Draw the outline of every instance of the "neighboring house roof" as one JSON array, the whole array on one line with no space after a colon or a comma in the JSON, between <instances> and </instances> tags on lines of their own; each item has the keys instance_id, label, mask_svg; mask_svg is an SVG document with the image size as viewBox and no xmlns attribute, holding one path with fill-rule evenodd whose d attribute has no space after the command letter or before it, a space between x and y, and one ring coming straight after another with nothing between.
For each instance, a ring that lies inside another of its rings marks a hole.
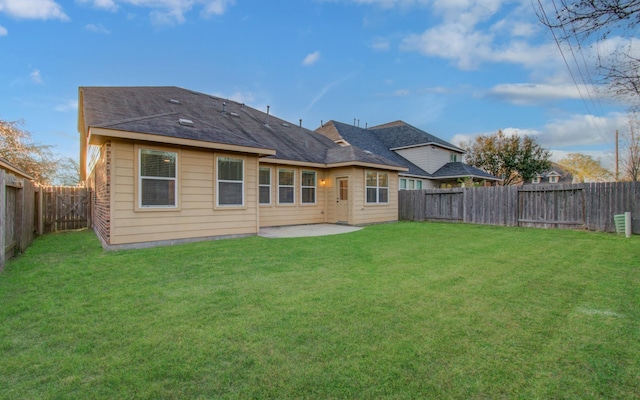
<instances>
[{"instance_id":1,"label":"neighboring house roof","mask_svg":"<svg viewBox=\"0 0 640 400\"><path fill-rule=\"evenodd\" d=\"M444 165L439 169L433 173L433 177L438 179L453 178L458 178L471 177L483 179L496 180L496 177L477 168L461 162L451 162Z\"/></svg>"},{"instance_id":2,"label":"neighboring house roof","mask_svg":"<svg viewBox=\"0 0 640 400\"><path fill-rule=\"evenodd\" d=\"M551 169L548 170L541 173L537 173L536 177L540 178L541 183L548 183L544 181L551 177L555 176L558 177L557 183L573 183L573 175L568 171L563 168L558 164L552 161L551 165ZM528 183L533 183L531 182L525 182Z\"/></svg>"},{"instance_id":3,"label":"neighboring house roof","mask_svg":"<svg viewBox=\"0 0 640 400\"><path fill-rule=\"evenodd\" d=\"M316 130L332 140L336 141L343 140L352 146L359 147L372 153L377 154L409 169L403 175L413 175L421 177L429 178L433 176L390 149L372 130L366 129L335 121L329 121ZM342 148L348 148L351 146L345 146Z\"/></svg>"},{"instance_id":4,"label":"neighboring house roof","mask_svg":"<svg viewBox=\"0 0 640 400\"><path fill-rule=\"evenodd\" d=\"M82 107L79 116L79 131L86 135L89 128L101 128L113 131L132 132L160 136L159 141L164 137L182 139L198 142L214 143L244 147L267 158L324 165L346 163L374 164L397 170L404 170L402 165L378 155L372 154L357 148L345 153L337 143L322 135L237 102L177 87L80 87L79 92Z\"/></svg>"},{"instance_id":5,"label":"neighboring house roof","mask_svg":"<svg viewBox=\"0 0 640 400\"><path fill-rule=\"evenodd\" d=\"M449 162L432 174L427 172L399 154L393 149L431 145L439 146L463 154L464 150L402 121L397 121L366 129L335 121L329 121L316 130L335 141L345 141L349 144L365 149L401 164L409 170L400 174L437 180L454 179L465 177L494 180L500 179L479 169L460 162Z\"/></svg>"},{"instance_id":6,"label":"neighboring house roof","mask_svg":"<svg viewBox=\"0 0 640 400\"><path fill-rule=\"evenodd\" d=\"M419 146L430 145L437 145L463 154L464 150L454 145L402 121L395 121L390 123L370 127L369 130L390 149L396 149Z\"/></svg>"}]
</instances>

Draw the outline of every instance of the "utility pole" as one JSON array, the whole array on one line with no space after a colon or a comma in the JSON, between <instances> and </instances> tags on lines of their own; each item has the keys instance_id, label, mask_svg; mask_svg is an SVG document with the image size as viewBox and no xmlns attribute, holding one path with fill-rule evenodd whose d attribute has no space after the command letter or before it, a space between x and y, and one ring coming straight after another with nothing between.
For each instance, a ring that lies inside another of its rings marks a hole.
<instances>
[{"instance_id":1,"label":"utility pole","mask_svg":"<svg viewBox=\"0 0 640 400\"><path fill-rule=\"evenodd\" d=\"M618 131L616 128L615 137L615 181L618 182L619 172L619 150L618 139L619 133L618 135Z\"/></svg>"}]
</instances>

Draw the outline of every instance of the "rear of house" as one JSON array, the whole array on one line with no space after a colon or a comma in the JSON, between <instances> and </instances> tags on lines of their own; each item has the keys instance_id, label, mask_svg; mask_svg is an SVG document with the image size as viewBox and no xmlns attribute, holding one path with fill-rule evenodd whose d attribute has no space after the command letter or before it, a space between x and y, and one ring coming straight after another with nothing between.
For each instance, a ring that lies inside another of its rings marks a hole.
<instances>
[{"instance_id":1,"label":"rear of house","mask_svg":"<svg viewBox=\"0 0 640 400\"><path fill-rule=\"evenodd\" d=\"M78 130L81 137L81 165L86 166L81 173L92 193L92 225L105 248L143 247L189 241L255 235L261 227L319 223L370 224L397 220L398 173L407 169L391 160L356 147L344 148L323 136L240 103L176 87L80 87Z\"/></svg>"}]
</instances>

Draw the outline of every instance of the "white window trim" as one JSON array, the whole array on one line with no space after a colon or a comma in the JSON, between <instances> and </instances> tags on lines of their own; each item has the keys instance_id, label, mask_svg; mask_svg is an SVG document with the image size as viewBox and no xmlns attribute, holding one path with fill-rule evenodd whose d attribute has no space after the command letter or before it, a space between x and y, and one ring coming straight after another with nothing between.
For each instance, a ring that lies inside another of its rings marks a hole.
<instances>
[{"instance_id":1,"label":"white window trim","mask_svg":"<svg viewBox=\"0 0 640 400\"><path fill-rule=\"evenodd\" d=\"M215 157L215 173L216 203L216 207L225 208L241 208L245 206L245 164L245 159L241 157L237 157L224 155L220 155ZM219 174L219 162L220 158L227 158L234 159L242 161L242 177L241 181L233 180L222 180L218 178ZM241 186L241 193L242 199L241 204L220 204L220 190L219 183L237 183L240 182Z\"/></svg>"},{"instance_id":2,"label":"white window trim","mask_svg":"<svg viewBox=\"0 0 640 400\"><path fill-rule=\"evenodd\" d=\"M295 197L296 192L295 188L296 182L296 170L293 168L277 168L277 184L278 188L277 197L277 205L291 206L296 204L296 195ZM280 202L280 188L292 188L292 195L293 197L291 202L284 203ZM291 171L293 179L292 185L280 185L280 171Z\"/></svg>"},{"instance_id":3,"label":"white window trim","mask_svg":"<svg viewBox=\"0 0 640 400\"><path fill-rule=\"evenodd\" d=\"M272 204L272 182L273 178L272 173L272 168L270 167L259 167L258 174L259 191L258 192L258 201L259 205L264 206L268 206ZM260 199L260 188L262 187L268 187L269 191L269 201L266 203L261 202ZM264 170L265 169L269 171L269 184L261 184L260 181L260 170Z\"/></svg>"},{"instance_id":4,"label":"white window trim","mask_svg":"<svg viewBox=\"0 0 640 400\"><path fill-rule=\"evenodd\" d=\"M150 146L135 146L135 153L137 158L136 167L137 182L136 189L137 193L136 200L135 211L172 211L179 210L180 199L178 182L180 169L179 168L180 154L179 150L171 150ZM141 165L142 159L141 155L143 150L147 150L171 153L175 154L175 178L151 177L142 176L142 167ZM142 180L144 179L163 180L174 181L174 187L175 199L173 205L142 205Z\"/></svg>"},{"instance_id":5,"label":"white window trim","mask_svg":"<svg viewBox=\"0 0 640 400\"><path fill-rule=\"evenodd\" d=\"M365 194L364 192L365 200L365 205L384 205L389 204L389 197L390 193L389 184L389 176L388 172L368 171L365 170ZM376 173L376 186L367 186L367 173ZM371 189L375 187L376 191L375 202L369 202L367 197L367 193L368 189ZM380 188L387 188L387 202L379 202L380 194ZM382 187L380 185L379 187L380 175L387 174L387 186Z\"/></svg>"},{"instance_id":6,"label":"white window trim","mask_svg":"<svg viewBox=\"0 0 640 400\"><path fill-rule=\"evenodd\" d=\"M317 204L317 192L318 194L317 185L317 173L316 171L308 170L302 170L300 173L300 183L301 181L300 198L301 204L306 205L313 205ZM304 181L301 177L305 174L303 173L312 173L314 178L314 185L312 186L303 186ZM313 194L314 192L314 197L313 202L305 202L302 194L304 189L314 189Z\"/></svg>"}]
</instances>

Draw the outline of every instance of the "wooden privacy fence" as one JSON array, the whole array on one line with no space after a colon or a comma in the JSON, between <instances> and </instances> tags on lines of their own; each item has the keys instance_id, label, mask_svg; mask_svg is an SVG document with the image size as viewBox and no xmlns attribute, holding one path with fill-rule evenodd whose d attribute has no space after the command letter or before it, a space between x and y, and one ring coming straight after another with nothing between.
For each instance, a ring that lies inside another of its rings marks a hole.
<instances>
[{"instance_id":1,"label":"wooden privacy fence","mask_svg":"<svg viewBox=\"0 0 640 400\"><path fill-rule=\"evenodd\" d=\"M38 187L33 181L0 169L0 272L4 266L6 260L25 250L31 243L35 236L50 232L81 229L89 226L90 207L89 192L88 188L72 187Z\"/></svg>"},{"instance_id":2,"label":"wooden privacy fence","mask_svg":"<svg viewBox=\"0 0 640 400\"><path fill-rule=\"evenodd\" d=\"M82 229L88 227L90 205L88 189L83 187L42 187L41 189L43 200L43 233L59 231Z\"/></svg>"},{"instance_id":3,"label":"wooden privacy fence","mask_svg":"<svg viewBox=\"0 0 640 400\"><path fill-rule=\"evenodd\" d=\"M430 220L455 221L479 224L552 228L585 229L608 232L615 232L613 216L629 211L632 213L632 233L640 233L640 182L620 182L616 183L597 183L562 185L558 184L515 186L418 190L399 191L399 219L419 221Z\"/></svg>"},{"instance_id":4,"label":"wooden privacy fence","mask_svg":"<svg viewBox=\"0 0 640 400\"><path fill-rule=\"evenodd\" d=\"M31 179L25 178L17 170L13 170L4 162L0 169L0 271L4 266L5 260L12 257L15 253L24 251L33 240L37 224L38 207L37 198L38 189Z\"/></svg>"}]
</instances>

